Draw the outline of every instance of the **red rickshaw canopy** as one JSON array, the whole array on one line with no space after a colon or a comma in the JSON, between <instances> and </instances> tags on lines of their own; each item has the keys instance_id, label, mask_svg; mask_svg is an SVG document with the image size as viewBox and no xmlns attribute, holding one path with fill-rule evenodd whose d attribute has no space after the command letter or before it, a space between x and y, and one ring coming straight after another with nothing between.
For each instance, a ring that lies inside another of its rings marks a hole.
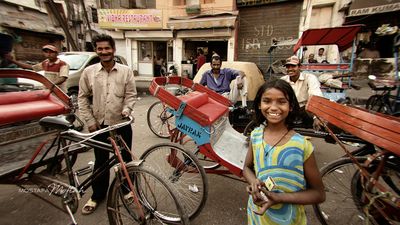
<instances>
[{"instance_id":1,"label":"red rickshaw canopy","mask_svg":"<svg viewBox=\"0 0 400 225\"><path fill-rule=\"evenodd\" d=\"M339 47L339 52L341 52L352 46L353 41L359 31L363 25L359 24L355 25L351 25L338 27L325 28L315 29L309 29L304 32L294 47L294 54L301 46L314 45L330 45L335 44Z\"/></svg>"}]
</instances>

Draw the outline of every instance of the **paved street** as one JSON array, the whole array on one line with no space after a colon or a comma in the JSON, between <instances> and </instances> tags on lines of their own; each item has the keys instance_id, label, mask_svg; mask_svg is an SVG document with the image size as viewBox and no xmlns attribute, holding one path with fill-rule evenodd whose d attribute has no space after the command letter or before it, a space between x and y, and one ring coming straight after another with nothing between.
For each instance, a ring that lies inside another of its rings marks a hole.
<instances>
[{"instance_id":1,"label":"paved street","mask_svg":"<svg viewBox=\"0 0 400 225\"><path fill-rule=\"evenodd\" d=\"M209 196L205 207L202 212L191 224L199 225L204 224L217 225L246 224L246 208L247 196L245 192L245 183L239 181L234 177L230 178L216 175L208 175L209 187ZM68 216L59 210L52 207L36 197L30 194L22 192L19 187L11 185L0 185L0 216L0 224L13 224L24 225L41 224L62 225L69 224ZM134 144L135 152L138 156L147 148L154 144L169 141L160 139L153 135L147 125L146 118L147 109L156 99L150 96L142 94L140 101L135 105ZM341 149L334 145L325 143L321 140L313 138L312 141L316 146L316 156L320 167L343 153ZM75 215L79 224L91 225L100 224L108 224L108 220L106 212L105 204L101 204L97 211L91 215L87 216L82 216L79 211ZM93 153L91 151L80 155L77 164L78 168L84 166L91 160L93 160ZM307 206L307 212L310 219L310 224L319 224L315 219L311 208ZM90 196L91 189L80 202L80 209ZM49 200L60 206L61 204L59 199L53 197ZM366 95L369 89L364 89Z\"/></svg>"}]
</instances>

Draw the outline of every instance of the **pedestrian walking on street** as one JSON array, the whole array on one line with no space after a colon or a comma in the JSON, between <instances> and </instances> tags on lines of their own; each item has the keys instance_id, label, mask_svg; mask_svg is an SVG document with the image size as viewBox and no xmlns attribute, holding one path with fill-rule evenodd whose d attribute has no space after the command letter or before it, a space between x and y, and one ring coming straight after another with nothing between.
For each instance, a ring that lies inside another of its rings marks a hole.
<instances>
[{"instance_id":1,"label":"pedestrian walking on street","mask_svg":"<svg viewBox=\"0 0 400 225\"><path fill-rule=\"evenodd\" d=\"M11 57L9 58L11 62L22 68L36 71L40 71L44 70L44 76L49 80L58 86L62 91L66 92L66 80L68 79L69 69L69 65L65 62L61 60L57 57L59 50L53 45L49 44L42 47L44 55L47 58L43 61L35 65L31 65L17 61Z\"/></svg>"},{"instance_id":2,"label":"pedestrian walking on street","mask_svg":"<svg viewBox=\"0 0 400 225\"><path fill-rule=\"evenodd\" d=\"M320 203L326 200L322 180L316 162L313 145L304 137L293 130L294 120L299 110L299 105L293 90L289 84L281 79L276 79L263 84L258 91L254 101L255 121L258 126L251 132L249 149L246 156L243 176L249 184L246 189L250 196L248 202L247 212L248 216L248 224L282 224L282 220L287 224L307 224L305 210L303 205Z\"/></svg>"},{"instance_id":3,"label":"pedestrian walking on street","mask_svg":"<svg viewBox=\"0 0 400 225\"><path fill-rule=\"evenodd\" d=\"M93 42L96 52L100 59L99 63L87 67L82 73L79 84L79 88L78 101L80 113L86 122L89 132L93 132L99 129L122 122L126 117L131 116L136 99L137 94L133 71L127 66L118 63L114 61L115 47L115 41L111 36L102 34L93 38ZM95 211L99 203L106 198L110 175L108 170L106 173L94 180L92 185L93 193L91 197L82 209L82 214L89 214ZM109 152L96 148L94 149L95 159L94 171L105 164L109 157ZM132 142L132 129L131 124L117 129L117 134L120 134L130 149ZM94 137L94 139L103 142L108 142L109 133L103 133ZM123 160L127 162L132 161L130 153L126 151L122 151Z\"/></svg>"}]
</instances>

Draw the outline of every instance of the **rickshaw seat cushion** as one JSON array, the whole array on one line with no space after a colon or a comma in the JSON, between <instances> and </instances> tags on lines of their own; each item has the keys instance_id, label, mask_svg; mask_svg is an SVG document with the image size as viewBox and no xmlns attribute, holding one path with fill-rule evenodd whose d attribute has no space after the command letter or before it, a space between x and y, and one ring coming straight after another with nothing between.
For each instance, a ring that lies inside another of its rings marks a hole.
<instances>
[{"instance_id":1,"label":"rickshaw seat cushion","mask_svg":"<svg viewBox=\"0 0 400 225\"><path fill-rule=\"evenodd\" d=\"M208 99L208 103L203 105L196 109L203 113L209 117L209 124L213 124L215 122L227 112L228 112L229 108L226 106L210 98Z\"/></svg>"},{"instance_id":2,"label":"rickshaw seat cushion","mask_svg":"<svg viewBox=\"0 0 400 225\"><path fill-rule=\"evenodd\" d=\"M186 95L180 96L179 95L180 100L184 101L187 105L189 105L193 107L204 114L208 116L208 120L210 125L216 121L216 120L222 116L229 110L228 107L216 101L209 97L207 93L203 92L194 91Z\"/></svg>"},{"instance_id":3,"label":"rickshaw seat cushion","mask_svg":"<svg viewBox=\"0 0 400 225\"><path fill-rule=\"evenodd\" d=\"M201 92L195 91L190 93L189 93L186 95L185 95L178 97L187 104L195 108L197 108L207 103L208 103L208 94L204 92Z\"/></svg>"},{"instance_id":4,"label":"rickshaw seat cushion","mask_svg":"<svg viewBox=\"0 0 400 225\"><path fill-rule=\"evenodd\" d=\"M67 113L67 109L62 102L55 97L51 95L49 90L40 90L36 91L14 92L0 93L0 125L10 124L23 121L26 121L39 119L45 116L57 115Z\"/></svg>"},{"instance_id":5,"label":"rickshaw seat cushion","mask_svg":"<svg viewBox=\"0 0 400 225\"><path fill-rule=\"evenodd\" d=\"M18 103L35 101L40 100L46 99L48 98L50 94L50 90L37 90L33 91L29 91L11 92L4 92L0 93L0 105L6 105Z\"/></svg>"}]
</instances>

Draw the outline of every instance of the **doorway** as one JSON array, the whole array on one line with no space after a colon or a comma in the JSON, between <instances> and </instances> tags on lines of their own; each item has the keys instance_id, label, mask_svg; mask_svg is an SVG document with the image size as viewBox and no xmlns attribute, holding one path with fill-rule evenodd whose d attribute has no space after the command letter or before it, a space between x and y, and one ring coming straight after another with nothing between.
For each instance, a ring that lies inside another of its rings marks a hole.
<instances>
[{"instance_id":1,"label":"doorway","mask_svg":"<svg viewBox=\"0 0 400 225\"><path fill-rule=\"evenodd\" d=\"M152 77L156 77L160 76L166 72L167 62L173 59L169 59L169 57L173 57L172 53L168 53L167 41L139 41L139 45L138 58L139 59L138 66L138 71L140 75Z\"/></svg>"}]
</instances>

